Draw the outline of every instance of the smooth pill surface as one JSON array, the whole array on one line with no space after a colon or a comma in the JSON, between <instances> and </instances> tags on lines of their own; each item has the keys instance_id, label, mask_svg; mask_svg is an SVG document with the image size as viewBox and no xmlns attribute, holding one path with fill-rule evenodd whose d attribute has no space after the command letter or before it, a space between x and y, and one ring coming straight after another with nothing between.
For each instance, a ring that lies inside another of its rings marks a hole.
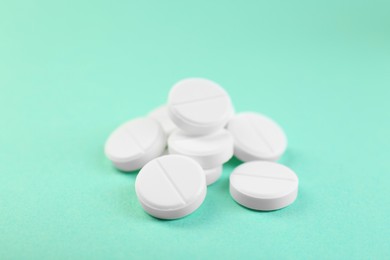
<instances>
[{"instance_id":1,"label":"smooth pill surface","mask_svg":"<svg viewBox=\"0 0 390 260\"><path fill-rule=\"evenodd\" d=\"M169 115L167 106L162 106L158 108L149 113L149 117L150 117L158 121L162 127L166 135L169 136L176 128L177 130L177 126L174 124Z\"/></svg>"},{"instance_id":2,"label":"smooth pill surface","mask_svg":"<svg viewBox=\"0 0 390 260\"><path fill-rule=\"evenodd\" d=\"M221 177L223 171L223 167L222 165L217 167L209 169L204 169L205 174L206 178L206 184L209 185L213 184L214 183Z\"/></svg>"},{"instance_id":3,"label":"smooth pill surface","mask_svg":"<svg viewBox=\"0 0 390 260\"><path fill-rule=\"evenodd\" d=\"M225 129L220 129L220 130L211 134L202 136L196 136L190 135L181 130L174 131L168 139L168 148L170 154L178 154L190 157L197 161L204 169L214 168L220 166L229 160L233 156L234 148L234 141L232 135Z\"/></svg>"},{"instance_id":4,"label":"smooth pill surface","mask_svg":"<svg viewBox=\"0 0 390 260\"><path fill-rule=\"evenodd\" d=\"M245 162L249 161L260 160L274 161L278 160L285 151L287 146L287 139L285 133L277 123L265 116L255 113L242 113L233 117L229 122L227 128L234 138L235 145L235 149L234 153L237 158Z\"/></svg>"},{"instance_id":5,"label":"smooth pill surface","mask_svg":"<svg viewBox=\"0 0 390 260\"><path fill-rule=\"evenodd\" d=\"M193 212L201 205L205 198L207 190L205 174L203 170L197 162L190 158L178 155L167 155L155 159L151 161L143 167L137 176L135 184L136 192L139 201L146 212L155 217L163 219L174 219L183 217Z\"/></svg>"},{"instance_id":6,"label":"smooth pill surface","mask_svg":"<svg viewBox=\"0 0 390 260\"><path fill-rule=\"evenodd\" d=\"M210 133L224 127L233 114L234 110L229 96L225 90L216 83L206 79L198 78L191 78L180 81L173 86L169 94L168 105L169 114L174 123L181 129L190 134L201 135Z\"/></svg>"},{"instance_id":7,"label":"smooth pill surface","mask_svg":"<svg viewBox=\"0 0 390 260\"><path fill-rule=\"evenodd\" d=\"M145 165L146 163L162 154L166 145L166 137L160 125L156 120L149 118L139 118L130 121L118 127L110 136L106 142L105 147L105 153L106 155L118 169L125 171L133 171L139 169Z\"/></svg>"},{"instance_id":8,"label":"smooth pill surface","mask_svg":"<svg viewBox=\"0 0 390 260\"><path fill-rule=\"evenodd\" d=\"M230 176L230 191L231 195L236 202L250 209L265 211L276 210L287 206L294 202L297 196L298 190L298 178L294 172L287 167L277 163L262 161L255 161L245 163L237 167Z\"/></svg>"}]
</instances>

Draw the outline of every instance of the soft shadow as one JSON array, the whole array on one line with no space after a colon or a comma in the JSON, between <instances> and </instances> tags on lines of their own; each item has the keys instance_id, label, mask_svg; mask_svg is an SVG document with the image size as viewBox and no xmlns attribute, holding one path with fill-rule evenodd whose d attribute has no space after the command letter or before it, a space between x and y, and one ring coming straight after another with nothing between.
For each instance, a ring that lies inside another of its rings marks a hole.
<instances>
[{"instance_id":1,"label":"soft shadow","mask_svg":"<svg viewBox=\"0 0 390 260\"><path fill-rule=\"evenodd\" d=\"M124 176L128 176L133 179L135 179L138 174L140 170L139 168L139 170L131 171L124 171L116 168L112 165L113 170L114 168L115 173L120 174Z\"/></svg>"},{"instance_id":2,"label":"soft shadow","mask_svg":"<svg viewBox=\"0 0 390 260\"><path fill-rule=\"evenodd\" d=\"M230 207L239 207L259 215L266 214L268 217L272 215L278 218L289 216L300 216L307 206L306 192L304 188L299 187L299 192L297 200L293 204L281 209L270 211L259 211L248 208L239 204L232 199L229 190L229 179L231 172L243 162L233 156L224 166L222 175L220 179L212 185L208 186L207 195L204 202L199 208L189 215L178 219L161 219L153 217L144 211L138 200L134 189L132 190L127 187L119 192L120 199L127 202L123 206L122 211L127 218L148 222L163 223L174 229L185 229L187 230L209 228L215 226L225 214L235 214L236 209ZM289 167L294 166L297 161L297 151L289 148L278 162ZM129 172L120 170L112 166L115 172L124 176L128 176L134 180L139 172L139 170Z\"/></svg>"},{"instance_id":3,"label":"soft shadow","mask_svg":"<svg viewBox=\"0 0 390 260\"><path fill-rule=\"evenodd\" d=\"M233 169L242 164L243 162L238 159L237 158L233 156L228 162L224 164L224 170L227 169Z\"/></svg>"},{"instance_id":4,"label":"soft shadow","mask_svg":"<svg viewBox=\"0 0 390 260\"><path fill-rule=\"evenodd\" d=\"M249 208L240 204L235 201L234 201L236 205L238 205L242 208L246 209L246 210L260 214L268 214L272 213L277 212L284 209L284 208L273 210L263 211L265 210L257 210ZM285 207L286 208L289 206Z\"/></svg>"},{"instance_id":5,"label":"soft shadow","mask_svg":"<svg viewBox=\"0 0 390 260\"><path fill-rule=\"evenodd\" d=\"M289 167L293 166L296 161L297 151L292 148L288 148L281 158L278 161L278 163L285 165Z\"/></svg>"}]
</instances>

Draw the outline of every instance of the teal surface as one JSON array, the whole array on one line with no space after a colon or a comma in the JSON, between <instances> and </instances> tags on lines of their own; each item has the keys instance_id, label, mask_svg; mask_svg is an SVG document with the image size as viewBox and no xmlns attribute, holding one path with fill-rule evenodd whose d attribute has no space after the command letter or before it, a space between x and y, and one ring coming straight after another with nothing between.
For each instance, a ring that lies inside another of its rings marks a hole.
<instances>
[{"instance_id":1,"label":"teal surface","mask_svg":"<svg viewBox=\"0 0 390 260\"><path fill-rule=\"evenodd\" d=\"M165 259L170 258L223 259L381 259L390 258L390 159L390 1L126 1L6 1L0 1L0 259ZM166 101L168 90L177 80L193 76L210 78L225 87L231 96L237 111L258 111L271 117L281 124L289 137L289 149L280 161L295 170L300 179L299 198L289 207L275 212L265 213L248 210L236 204L228 192L230 172L239 162L233 159L225 166L222 178L209 188L205 203L193 214L180 220L162 221L152 218L143 211L136 198L134 189L135 173L125 174L115 170L103 154L104 142L112 130L125 121L145 114Z\"/></svg>"}]
</instances>

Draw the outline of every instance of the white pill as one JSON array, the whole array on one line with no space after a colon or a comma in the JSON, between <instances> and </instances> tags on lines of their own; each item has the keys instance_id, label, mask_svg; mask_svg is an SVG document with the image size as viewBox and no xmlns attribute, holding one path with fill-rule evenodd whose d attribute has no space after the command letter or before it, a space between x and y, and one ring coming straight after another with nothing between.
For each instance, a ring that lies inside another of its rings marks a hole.
<instances>
[{"instance_id":1,"label":"white pill","mask_svg":"<svg viewBox=\"0 0 390 260\"><path fill-rule=\"evenodd\" d=\"M170 92L168 100L168 109L171 118L176 125L187 133L195 135L201 135L210 133L224 127L233 114L234 110L229 96L225 90L217 84L209 80L200 78L191 78L180 81L173 86Z\"/></svg>"},{"instance_id":2,"label":"white pill","mask_svg":"<svg viewBox=\"0 0 390 260\"><path fill-rule=\"evenodd\" d=\"M230 176L230 191L231 195L236 202L248 208L265 211L276 210L287 206L294 202L297 196L298 190L298 179L295 173L290 169L278 163L262 161L255 161L245 163L237 167Z\"/></svg>"},{"instance_id":3,"label":"white pill","mask_svg":"<svg viewBox=\"0 0 390 260\"><path fill-rule=\"evenodd\" d=\"M262 115L254 113L242 113L233 117L229 122L227 128L234 137L235 147L234 153L237 158L243 161L264 160L274 161L278 160L285 151L287 146L287 138L280 126L272 120Z\"/></svg>"},{"instance_id":4,"label":"white pill","mask_svg":"<svg viewBox=\"0 0 390 260\"><path fill-rule=\"evenodd\" d=\"M174 219L186 216L194 211L201 205L205 198L207 190L205 175L203 170L197 162L190 158L178 155L167 155L155 159L151 161L143 167L137 176L135 184L136 192L138 198L142 206L146 212L155 217L163 219Z\"/></svg>"},{"instance_id":5,"label":"white pill","mask_svg":"<svg viewBox=\"0 0 390 260\"><path fill-rule=\"evenodd\" d=\"M170 154L178 154L188 156L195 160L205 169L215 168L225 163L233 156L234 148L234 143L232 135L225 129L220 129L219 131L203 136L195 136L187 134L181 130L174 131L168 139L168 148Z\"/></svg>"},{"instance_id":6,"label":"white pill","mask_svg":"<svg viewBox=\"0 0 390 260\"><path fill-rule=\"evenodd\" d=\"M118 169L125 171L133 171L139 169L145 165L146 163L162 154L166 146L166 137L160 125L156 120L149 118L139 118L130 121L118 127L110 136L106 142L105 147L105 153L106 155Z\"/></svg>"},{"instance_id":7,"label":"white pill","mask_svg":"<svg viewBox=\"0 0 390 260\"><path fill-rule=\"evenodd\" d=\"M168 110L167 106L162 106L158 108L149 113L149 117L150 117L158 121L161 125L166 135L169 136L177 127L173 122L169 116Z\"/></svg>"},{"instance_id":8,"label":"white pill","mask_svg":"<svg viewBox=\"0 0 390 260\"><path fill-rule=\"evenodd\" d=\"M206 178L206 184L209 185L213 184L215 182L221 177L223 171L223 167L222 165L217 167L209 169L204 169L205 174Z\"/></svg>"}]
</instances>

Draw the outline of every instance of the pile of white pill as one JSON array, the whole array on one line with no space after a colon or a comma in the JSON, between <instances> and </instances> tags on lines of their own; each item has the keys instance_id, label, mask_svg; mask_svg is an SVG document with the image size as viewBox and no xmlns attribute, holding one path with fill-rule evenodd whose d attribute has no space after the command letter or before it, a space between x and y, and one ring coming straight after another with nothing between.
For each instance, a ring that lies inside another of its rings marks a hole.
<instances>
[{"instance_id":1,"label":"pile of white pill","mask_svg":"<svg viewBox=\"0 0 390 260\"><path fill-rule=\"evenodd\" d=\"M235 114L233 105L228 94L221 86L209 80L200 78L191 78L180 81L173 86L169 94L167 104L153 111L147 116L131 120L118 127L110 136L105 145L105 153L115 167L123 171L133 171L141 169L136 177L135 188L138 199L144 210L154 217L165 219L174 219L183 217L193 212L200 207L206 197L207 187L219 179L223 170L223 164L235 156L244 163L233 170L230 176L230 194L236 202L248 208L263 211L276 210L287 206L295 201L298 191L298 178L292 170L276 162L285 152L287 145L287 139L282 129L272 120L258 113L241 113Z\"/></svg>"}]
</instances>

